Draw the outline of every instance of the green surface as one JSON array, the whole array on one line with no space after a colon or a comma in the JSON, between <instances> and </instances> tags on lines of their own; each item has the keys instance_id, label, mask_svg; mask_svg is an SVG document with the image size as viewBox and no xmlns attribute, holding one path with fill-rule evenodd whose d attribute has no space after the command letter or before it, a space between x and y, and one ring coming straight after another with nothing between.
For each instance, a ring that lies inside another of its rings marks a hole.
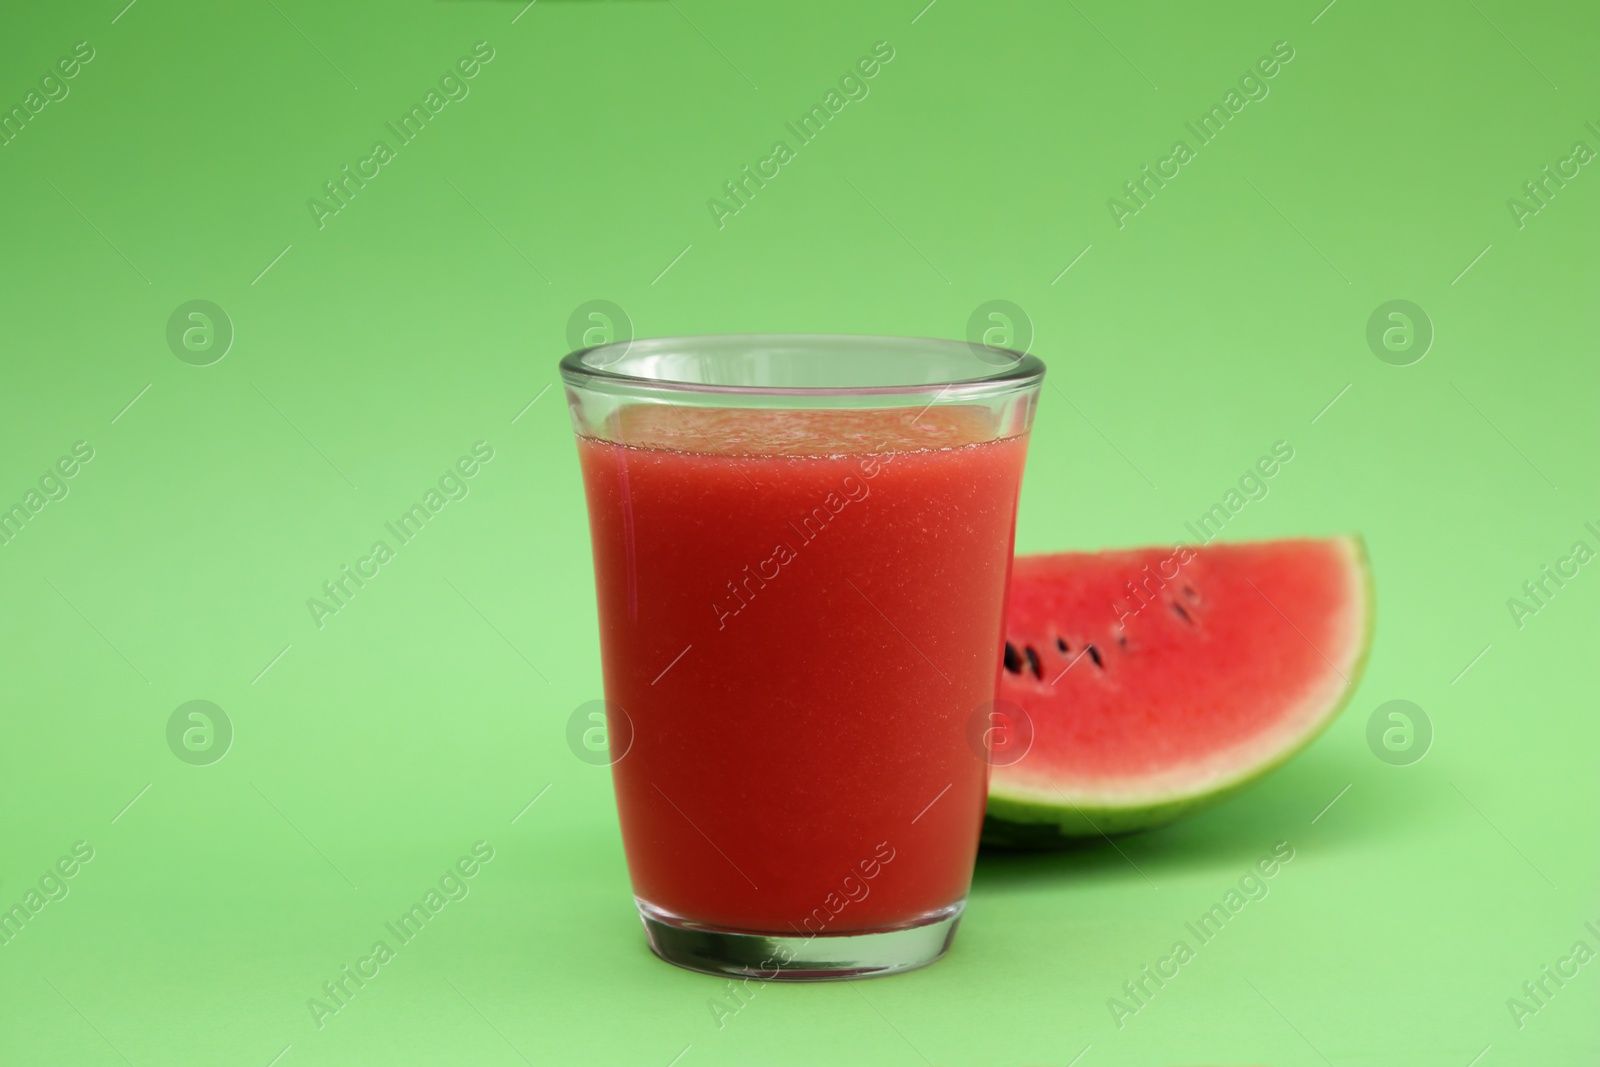
<instances>
[{"instance_id":1,"label":"green surface","mask_svg":"<svg viewBox=\"0 0 1600 1067\"><path fill-rule=\"evenodd\" d=\"M0 903L9 908L81 840L94 855L0 952L0 1063L14 1064L744 1064L1582 1064L1600 1055L1600 962L1587 962L1518 1027L1506 1002L1582 942L1600 950L1600 721L1594 712L1600 565L1587 562L1534 613L1515 620L1506 601L1582 542L1600 550L1595 414L1600 176L1587 164L1520 221L1507 202L1580 141L1600 149L1599 19L1578 3L1125 5L935 4L762 6L583 2L348 5L97 2L8 7L0 17L0 106L10 109L83 40L94 55L0 152L0 504L18 503L79 440L94 453L0 552L4 741L0 748ZM925 972L855 985L766 987L719 1029L708 1004L722 984L654 961L633 915L607 775L567 749L566 718L600 686L583 496L555 370L573 310L592 298L617 302L641 334L784 330L961 336L978 305L999 298L1024 308L1051 374L1036 429L1018 529L1021 551L1173 541L1279 439L1296 455L1224 528L1226 538L1359 530L1370 547L1378 591L1376 646L1353 705L1312 748L1256 788L1171 829L1063 855L983 858L953 954ZM320 628L305 603L482 440L495 452L422 532ZM306 1006L480 840L494 858L320 1030ZM719 229L706 201L772 147L879 40L894 49L869 86ZM321 228L307 203L483 40L494 57ZM1281 840L1294 852L1253 900L1120 1027L1108 1005ZM1432 722L1432 750L1406 767L1380 761L1366 742L1368 715L1395 698L1416 702ZM1425 359L1396 367L1368 348L1368 317L1395 298L1424 307L1435 333ZM223 760L193 766L168 748L167 720L188 700L215 701L234 729ZM223 307L236 334L224 359L168 348L168 317L197 298ZM1209 145L1185 130L1282 40L1295 54ZM1182 137L1195 155L1120 228L1107 202Z\"/></svg>"}]
</instances>

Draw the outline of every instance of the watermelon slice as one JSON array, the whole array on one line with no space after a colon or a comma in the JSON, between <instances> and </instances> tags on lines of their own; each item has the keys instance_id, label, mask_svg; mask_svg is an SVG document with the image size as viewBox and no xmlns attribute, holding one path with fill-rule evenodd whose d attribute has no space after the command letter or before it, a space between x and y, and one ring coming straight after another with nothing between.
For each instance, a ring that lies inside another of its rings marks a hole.
<instances>
[{"instance_id":1,"label":"watermelon slice","mask_svg":"<svg viewBox=\"0 0 1600 1067\"><path fill-rule=\"evenodd\" d=\"M1018 557L1013 564L998 708L1022 708L1032 739L1025 753L995 748L984 837L986 843L1028 848L1061 844L1072 838L1125 832L1158 826L1246 784L1298 751L1335 717L1358 681L1368 648L1373 598L1364 549L1357 537Z\"/></svg>"}]
</instances>

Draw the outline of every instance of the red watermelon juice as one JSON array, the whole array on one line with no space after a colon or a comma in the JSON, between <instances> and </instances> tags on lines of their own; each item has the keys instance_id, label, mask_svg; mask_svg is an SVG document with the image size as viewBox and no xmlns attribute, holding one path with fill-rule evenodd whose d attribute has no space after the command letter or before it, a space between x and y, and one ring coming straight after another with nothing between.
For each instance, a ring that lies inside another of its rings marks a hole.
<instances>
[{"instance_id":1,"label":"red watermelon juice","mask_svg":"<svg viewBox=\"0 0 1600 1067\"><path fill-rule=\"evenodd\" d=\"M642 914L676 926L808 938L900 929L958 912L968 888L983 816L988 766L966 740L973 713L994 698L1016 503L1025 455L1026 433L996 437L995 414L982 405L914 409L776 410L642 405L624 409L610 440L578 436L590 515L616 796L628 866Z\"/></svg>"}]
</instances>

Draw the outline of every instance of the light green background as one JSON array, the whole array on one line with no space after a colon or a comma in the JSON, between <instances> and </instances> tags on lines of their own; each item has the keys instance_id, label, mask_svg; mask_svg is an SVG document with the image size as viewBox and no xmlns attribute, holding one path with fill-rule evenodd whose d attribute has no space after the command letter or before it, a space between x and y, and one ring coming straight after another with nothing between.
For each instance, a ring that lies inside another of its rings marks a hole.
<instances>
[{"instance_id":1,"label":"light green background","mask_svg":"<svg viewBox=\"0 0 1600 1067\"><path fill-rule=\"evenodd\" d=\"M14 503L79 439L96 457L0 553L0 905L9 906L79 839L96 855L0 954L0 1063L24 1065L523 1063L1034 1065L1591 1063L1600 1052L1600 962L1589 963L1519 1030L1505 1002L1600 923L1596 686L1600 565L1589 564L1519 630L1505 602L1600 522L1595 466L1598 173L1589 164L1519 230L1506 201L1580 139L1600 149L1599 21L1585 5L1507 3L973 4L488 3L10 4L0 16L0 105L10 109L81 39L96 56L0 155L0 503ZM722 984L654 961L633 915L606 771L572 757L564 724L601 686L582 491L555 370L573 308L595 297L620 303L640 334L781 330L962 336L974 307L996 298L1025 308L1051 371L1035 434L1018 531L1022 551L1172 541L1280 438L1297 456L1225 530L1229 539L1357 530L1368 539L1378 585L1377 645L1352 706L1314 747L1253 790L1171 829L1062 855L982 858L955 950L933 969L878 982L766 988L719 1030L707 1005ZM305 1003L480 838L496 850L470 888L319 1031ZM1277 840L1297 850L1271 887L1119 1030L1106 1004ZM305 603L479 439L496 458L321 630ZM306 204L480 40L496 51L469 87L321 230ZM895 59L722 230L705 204L882 39ZM1281 40L1296 57L1121 230L1106 203ZM1421 304L1437 331L1427 358L1407 368L1380 363L1364 341L1370 312L1396 297ZM1396 697L1424 707L1437 736L1423 761L1392 768L1366 747L1367 715ZM220 763L190 767L166 747L167 716L191 698L219 703L237 734ZM220 363L191 367L166 347L167 317L192 298L221 304L237 333Z\"/></svg>"}]
</instances>

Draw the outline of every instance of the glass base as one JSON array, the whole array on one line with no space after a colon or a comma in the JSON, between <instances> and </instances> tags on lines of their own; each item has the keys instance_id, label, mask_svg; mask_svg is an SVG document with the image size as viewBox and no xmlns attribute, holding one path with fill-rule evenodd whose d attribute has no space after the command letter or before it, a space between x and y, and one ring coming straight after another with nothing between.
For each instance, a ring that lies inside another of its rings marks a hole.
<instances>
[{"instance_id":1,"label":"glass base","mask_svg":"<svg viewBox=\"0 0 1600 1067\"><path fill-rule=\"evenodd\" d=\"M941 958L949 948L964 906L964 900L891 929L811 936L752 933L715 928L681 919L642 901L636 901L652 951L662 959L677 966L707 974L784 981L818 981L892 974L925 966Z\"/></svg>"}]
</instances>

